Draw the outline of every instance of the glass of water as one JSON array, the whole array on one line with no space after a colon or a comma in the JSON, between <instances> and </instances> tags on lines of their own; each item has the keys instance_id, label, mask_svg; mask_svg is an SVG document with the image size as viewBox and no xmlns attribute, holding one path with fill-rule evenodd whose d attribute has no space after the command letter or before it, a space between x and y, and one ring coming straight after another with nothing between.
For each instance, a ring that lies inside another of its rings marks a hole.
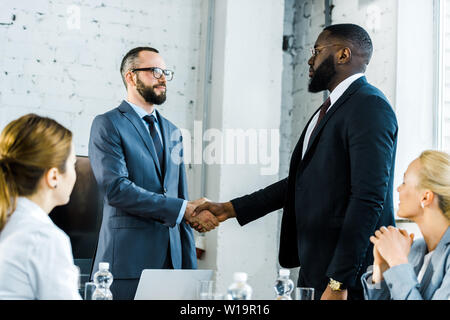
<instances>
[{"instance_id":1,"label":"glass of water","mask_svg":"<svg viewBox=\"0 0 450 320\"><path fill-rule=\"evenodd\" d=\"M297 287L296 290L295 300L314 300L314 288Z\"/></svg>"},{"instance_id":2,"label":"glass of water","mask_svg":"<svg viewBox=\"0 0 450 320\"><path fill-rule=\"evenodd\" d=\"M212 300L214 297L214 290L213 292L214 281L212 280L200 280L198 283L197 296L199 300Z\"/></svg>"},{"instance_id":3,"label":"glass of water","mask_svg":"<svg viewBox=\"0 0 450 320\"><path fill-rule=\"evenodd\" d=\"M84 292L84 300L92 300L92 296L96 288L96 286L94 282L87 282L85 283Z\"/></svg>"}]
</instances>

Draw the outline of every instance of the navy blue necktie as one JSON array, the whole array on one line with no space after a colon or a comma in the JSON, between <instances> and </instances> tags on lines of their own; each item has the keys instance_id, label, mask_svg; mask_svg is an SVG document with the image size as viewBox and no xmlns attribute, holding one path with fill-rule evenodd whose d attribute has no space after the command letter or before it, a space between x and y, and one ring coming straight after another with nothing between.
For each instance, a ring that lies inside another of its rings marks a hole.
<instances>
[{"instance_id":1,"label":"navy blue necktie","mask_svg":"<svg viewBox=\"0 0 450 320\"><path fill-rule=\"evenodd\" d=\"M164 165L163 159L164 155L163 152L163 148L160 137L159 136L155 126L156 118L152 115L147 115L142 118L148 123L149 127L150 134L152 138L158 158L161 170L162 172L163 170L163 163Z\"/></svg>"}]
</instances>

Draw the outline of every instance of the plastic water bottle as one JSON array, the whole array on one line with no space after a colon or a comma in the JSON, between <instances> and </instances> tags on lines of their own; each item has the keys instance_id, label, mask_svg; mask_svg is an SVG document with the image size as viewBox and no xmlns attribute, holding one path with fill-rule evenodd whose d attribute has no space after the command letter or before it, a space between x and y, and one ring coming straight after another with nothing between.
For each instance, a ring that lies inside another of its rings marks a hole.
<instances>
[{"instance_id":1,"label":"plastic water bottle","mask_svg":"<svg viewBox=\"0 0 450 320\"><path fill-rule=\"evenodd\" d=\"M99 262L99 269L94 275L94 280L96 288L92 296L92 300L112 300L113 298L110 289L109 289L113 281L113 277L109 269L109 263L103 262Z\"/></svg>"},{"instance_id":2,"label":"plastic water bottle","mask_svg":"<svg viewBox=\"0 0 450 320\"><path fill-rule=\"evenodd\" d=\"M228 288L227 293L227 300L250 300L251 298L252 293L252 289L247 283L247 279L248 277L246 273L242 272L236 272L233 277L234 281Z\"/></svg>"},{"instance_id":3,"label":"plastic water bottle","mask_svg":"<svg viewBox=\"0 0 450 320\"><path fill-rule=\"evenodd\" d=\"M279 275L276 281L274 288L277 294L276 300L292 300L291 295L292 292L294 288L294 284L292 280L289 278L290 272L290 270L286 269L280 269L279 271Z\"/></svg>"}]
</instances>

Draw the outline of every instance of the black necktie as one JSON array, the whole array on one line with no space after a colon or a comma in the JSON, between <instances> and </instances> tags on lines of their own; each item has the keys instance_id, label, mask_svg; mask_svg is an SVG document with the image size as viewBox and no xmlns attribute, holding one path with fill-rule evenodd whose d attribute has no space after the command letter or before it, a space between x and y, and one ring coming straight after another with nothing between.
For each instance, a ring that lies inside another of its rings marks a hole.
<instances>
[{"instance_id":1,"label":"black necktie","mask_svg":"<svg viewBox=\"0 0 450 320\"><path fill-rule=\"evenodd\" d=\"M161 169L163 172L163 163L164 165L163 158L164 156L163 151L163 147L161 141L161 140L158 134L155 126L156 118L152 115L147 115L142 118L148 123L149 127L150 134L152 138L158 158Z\"/></svg>"}]
</instances>

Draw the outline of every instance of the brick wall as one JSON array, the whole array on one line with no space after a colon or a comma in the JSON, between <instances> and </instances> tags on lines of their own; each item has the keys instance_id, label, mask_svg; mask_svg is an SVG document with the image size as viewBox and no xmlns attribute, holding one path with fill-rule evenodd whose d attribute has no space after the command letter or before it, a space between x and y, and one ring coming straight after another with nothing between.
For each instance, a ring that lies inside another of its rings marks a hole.
<instances>
[{"instance_id":1,"label":"brick wall","mask_svg":"<svg viewBox=\"0 0 450 320\"><path fill-rule=\"evenodd\" d=\"M332 23L354 23L363 27L369 34L373 42L374 50L371 61L367 69L366 74L368 81L377 87L384 93L395 109L396 82L397 62L397 1L387 0L333 0L334 8L332 12Z\"/></svg>"},{"instance_id":2,"label":"brick wall","mask_svg":"<svg viewBox=\"0 0 450 320\"><path fill-rule=\"evenodd\" d=\"M126 94L118 69L123 55L134 46L149 45L159 49L168 67L175 71L175 78L168 86L168 98L165 104L159 107L161 112L180 127L192 130L195 111L201 94L198 83L203 72L202 43L204 35L203 28L205 20L202 0L147 1L143 0L77 0L36 0L30 1L2 0L0 6L0 110L0 130L13 119L30 112L51 116L73 130L77 153L86 155L90 126L94 116L117 106Z\"/></svg>"}]
</instances>

